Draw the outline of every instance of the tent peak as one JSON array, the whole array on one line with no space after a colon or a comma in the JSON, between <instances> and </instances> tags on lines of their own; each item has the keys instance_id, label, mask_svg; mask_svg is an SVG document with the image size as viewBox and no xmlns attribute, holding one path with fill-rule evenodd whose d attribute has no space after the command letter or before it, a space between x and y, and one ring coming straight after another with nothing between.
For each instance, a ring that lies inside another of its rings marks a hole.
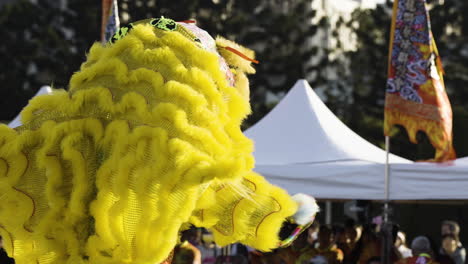
<instances>
[{"instance_id":1,"label":"tent peak","mask_svg":"<svg viewBox=\"0 0 468 264\"><path fill-rule=\"evenodd\" d=\"M267 165L293 164L298 163L335 162L341 160L352 160L367 161L373 163L385 163L385 151L371 144L350 129L332 113L312 89L306 80L301 79L297 81L282 100L261 120L245 132L247 136L254 140L256 149L254 155L258 164ZM411 161L391 154L390 161L395 162L407 163Z\"/></svg>"}]
</instances>

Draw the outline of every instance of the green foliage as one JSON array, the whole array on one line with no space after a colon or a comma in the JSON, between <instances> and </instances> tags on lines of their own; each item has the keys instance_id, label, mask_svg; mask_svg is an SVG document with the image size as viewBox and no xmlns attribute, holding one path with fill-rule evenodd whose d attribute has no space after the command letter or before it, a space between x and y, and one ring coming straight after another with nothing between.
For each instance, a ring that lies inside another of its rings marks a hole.
<instances>
[{"instance_id":1,"label":"green foliage","mask_svg":"<svg viewBox=\"0 0 468 264\"><path fill-rule=\"evenodd\" d=\"M20 0L0 7L0 34L2 38L0 46L0 56L2 60L0 67L0 104L2 108L0 115L0 120L10 120L15 117L28 101L42 85L51 84L63 88L67 83L72 73L77 70L84 59L85 51L90 45L98 34L98 29L95 24L90 26L98 17L99 10L88 8L84 8L89 1L74 1L74 10L68 9L61 9L56 2L48 1L39 1L38 5L24 0Z\"/></svg>"},{"instance_id":2,"label":"green foliage","mask_svg":"<svg viewBox=\"0 0 468 264\"><path fill-rule=\"evenodd\" d=\"M320 87L328 106L347 124L360 135L377 145L383 146L382 128L385 85L387 76L387 56L392 4L388 2L371 10L356 10L349 22L339 18L334 26L328 17L319 18L311 6L316 0L237 1L233 0L119 0L119 6L122 23L163 15L177 20L196 19L198 25L214 35L221 35L238 42L256 51L260 64L256 66L257 74L251 76L251 99L254 114L247 120L247 126L253 124L266 114L275 105L267 100L267 93L281 96L300 78L307 78L313 87ZM40 0L35 3L25 0L17 0L0 7L0 34L2 38L0 53L2 60L0 67L0 104L2 108L0 120L10 120L24 107L31 96L44 84L52 84L57 87L67 87L69 78L85 59L86 52L94 41L99 40L101 12L101 1L83 0L68 0L66 8L61 8L60 1ZM445 83L453 106L455 147L460 157L468 154L468 140L464 136L468 128L468 110L463 106L468 97L468 19L465 15L468 11L468 1L445 0L444 5L438 5L439 1L429 1L433 7L431 11L432 28L446 70ZM418 135L421 145L410 144L404 129L395 129L392 145L392 152L411 159L424 159L433 157L433 150L424 134ZM334 57L329 55L342 48L342 43L329 47L311 39L321 35L317 32L329 31L329 38L336 38L341 34L340 28L352 28L357 38L357 49ZM330 69L338 78L329 76Z\"/></svg>"},{"instance_id":3,"label":"green foliage","mask_svg":"<svg viewBox=\"0 0 468 264\"><path fill-rule=\"evenodd\" d=\"M255 50L261 63L257 66L257 74L251 76L252 98L254 114L246 124L253 124L271 109L266 100L266 91L277 94L288 90L298 78L303 78L312 72L320 72L320 67L310 68L304 62L317 54L317 47L306 45L307 40L317 32L317 26L309 23L316 14L311 8L311 1L305 0L271 1L244 1L222 0L217 1L199 0L181 0L177 1L167 0L119 0L120 15L122 24L142 19L164 15L177 20L196 19L198 25L214 35L221 35L238 42ZM66 87L70 76L85 59L84 55L94 41L99 39L101 11L100 1L68 0L67 9L60 9L60 2L43 0L36 4L23 0L3 7L0 11L1 33L3 38L0 54L6 63L1 64L0 79L3 85L0 89L0 102L3 110L0 116L0 120L8 120L14 117L41 85L53 83L57 87ZM37 71L30 71L33 63Z\"/></svg>"},{"instance_id":4,"label":"green foliage","mask_svg":"<svg viewBox=\"0 0 468 264\"><path fill-rule=\"evenodd\" d=\"M383 146L383 114L385 91L385 86L387 75L387 60L391 18L391 4L380 5L375 9L356 10L352 15L352 19L347 25L353 29L358 41L356 51L348 52L347 56L350 61L350 74L348 78L348 86L352 91L352 103L340 106L346 109L343 119L352 130L356 131L363 137L377 145ZM392 145L399 145L395 141Z\"/></svg>"}]
</instances>

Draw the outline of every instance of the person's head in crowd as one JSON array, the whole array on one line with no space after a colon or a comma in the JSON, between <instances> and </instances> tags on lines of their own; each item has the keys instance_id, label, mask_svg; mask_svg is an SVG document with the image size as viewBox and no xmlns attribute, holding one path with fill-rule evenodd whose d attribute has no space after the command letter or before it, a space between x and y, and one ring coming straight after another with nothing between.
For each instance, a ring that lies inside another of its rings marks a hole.
<instances>
[{"instance_id":1,"label":"person's head in crowd","mask_svg":"<svg viewBox=\"0 0 468 264\"><path fill-rule=\"evenodd\" d=\"M207 246L205 247L210 247L214 245L214 237L212 233L205 229L202 229L202 233L201 240L202 245Z\"/></svg>"},{"instance_id":2,"label":"person's head in crowd","mask_svg":"<svg viewBox=\"0 0 468 264\"><path fill-rule=\"evenodd\" d=\"M332 227L335 240L336 243L339 244L348 244L349 242L349 241L346 236L345 229L343 226L339 225L333 225L333 227Z\"/></svg>"},{"instance_id":3,"label":"person's head in crowd","mask_svg":"<svg viewBox=\"0 0 468 264\"><path fill-rule=\"evenodd\" d=\"M322 248L327 248L331 246L334 242L334 236L332 228L328 225L321 225L320 228L318 235L318 239L319 247Z\"/></svg>"},{"instance_id":4,"label":"person's head in crowd","mask_svg":"<svg viewBox=\"0 0 468 264\"><path fill-rule=\"evenodd\" d=\"M404 246L406 246L406 234L404 232L400 231L398 231L397 236L395 242L395 247L397 247L397 248L403 245Z\"/></svg>"},{"instance_id":5,"label":"person's head in crowd","mask_svg":"<svg viewBox=\"0 0 468 264\"><path fill-rule=\"evenodd\" d=\"M392 224L391 228L391 232L394 245L398 237L398 233L400 230L400 226L397 224Z\"/></svg>"},{"instance_id":6,"label":"person's head in crowd","mask_svg":"<svg viewBox=\"0 0 468 264\"><path fill-rule=\"evenodd\" d=\"M313 244L316 242L317 242L319 229L320 228L320 224L318 220L316 219L307 230L308 236L308 243L312 245Z\"/></svg>"},{"instance_id":7,"label":"person's head in crowd","mask_svg":"<svg viewBox=\"0 0 468 264\"><path fill-rule=\"evenodd\" d=\"M414 238L411 244L411 248L413 256L418 256L421 254L432 254L431 246L430 242L428 238L424 236L419 236L415 238Z\"/></svg>"},{"instance_id":8,"label":"person's head in crowd","mask_svg":"<svg viewBox=\"0 0 468 264\"><path fill-rule=\"evenodd\" d=\"M363 229L361 237L360 242L364 245L375 242L378 238L375 225L367 225L363 227Z\"/></svg>"},{"instance_id":9,"label":"person's head in crowd","mask_svg":"<svg viewBox=\"0 0 468 264\"><path fill-rule=\"evenodd\" d=\"M441 235L443 236L448 234L452 234L456 236L457 237L459 237L460 229L460 227L458 223L454 221L446 220L442 222L441 227Z\"/></svg>"},{"instance_id":10,"label":"person's head in crowd","mask_svg":"<svg viewBox=\"0 0 468 264\"><path fill-rule=\"evenodd\" d=\"M458 246L458 237L453 234L447 234L442 236L442 247L445 252L446 253L450 255L451 254L456 251L456 250Z\"/></svg>"},{"instance_id":11,"label":"person's head in crowd","mask_svg":"<svg viewBox=\"0 0 468 264\"><path fill-rule=\"evenodd\" d=\"M182 242L187 241L194 245L198 245L201 244L201 240L202 234L201 229L195 227L191 227L191 228L186 230L182 232L181 239Z\"/></svg>"},{"instance_id":12,"label":"person's head in crowd","mask_svg":"<svg viewBox=\"0 0 468 264\"><path fill-rule=\"evenodd\" d=\"M363 229L361 225L356 224L356 222L352 219L347 219L345 223L345 235L348 242L349 243L353 244L357 242L360 238L362 234Z\"/></svg>"},{"instance_id":13,"label":"person's head in crowd","mask_svg":"<svg viewBox=\"0 0 468 264\"><path fill-rule=\"evenodd\" d=\"M370 258L369 258L366 263L367 264L381 264L381 257L377 256L375 256Z\"/></svg>"}]
</instances>

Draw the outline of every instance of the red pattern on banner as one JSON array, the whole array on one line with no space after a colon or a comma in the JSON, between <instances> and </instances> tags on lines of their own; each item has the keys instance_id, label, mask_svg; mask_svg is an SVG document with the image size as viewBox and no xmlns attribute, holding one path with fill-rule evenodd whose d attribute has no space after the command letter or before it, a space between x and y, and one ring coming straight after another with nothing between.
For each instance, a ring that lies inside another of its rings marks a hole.
<instances>
[{"instance_id":1,"label":"red pattern on banner","mask_svg":"<svg viewBox=\"0 0 468 264\"><path fill-rule=\"evenodd\" d=\"M419 130L426 133L431 143L436 150L434 161L440 162L455 159L456 155L452 145L452 109L445 88L443 80L443 71L439 55L430 28L429 16L426 7L425 0L395 0L394 3L389 58L387 90L385 104L385 111L384 134L389 135L392 127L397 124L405 127L412 142L416 144L416 135Z\"/></svg>"}]
</instances>

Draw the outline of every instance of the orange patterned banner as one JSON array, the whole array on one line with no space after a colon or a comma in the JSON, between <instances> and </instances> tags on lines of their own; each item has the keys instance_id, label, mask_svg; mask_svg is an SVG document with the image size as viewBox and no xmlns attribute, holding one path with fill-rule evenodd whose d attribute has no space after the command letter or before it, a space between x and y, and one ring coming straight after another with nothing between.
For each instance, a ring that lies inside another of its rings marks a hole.
<instances>
[{"instance_id":1,"label":"orange patterned banner","mask_svg":"<svg viewBox=\"0 0 468 264\"><path fill-rule=\"evenodd\" d=\"M384 133L389 136L390 129L395 125L401 125L406 128L411 141L417 144L416 135L419 130L425 132L436 151L434 161L440 162L455 159L456 155L452 145L452 112L450 103L445 90L442 67L440 59L430 27L430 22L425 0L395 0L394 2L389 56L388 75L386 91Z\"/></svg>"}]
</instances>

